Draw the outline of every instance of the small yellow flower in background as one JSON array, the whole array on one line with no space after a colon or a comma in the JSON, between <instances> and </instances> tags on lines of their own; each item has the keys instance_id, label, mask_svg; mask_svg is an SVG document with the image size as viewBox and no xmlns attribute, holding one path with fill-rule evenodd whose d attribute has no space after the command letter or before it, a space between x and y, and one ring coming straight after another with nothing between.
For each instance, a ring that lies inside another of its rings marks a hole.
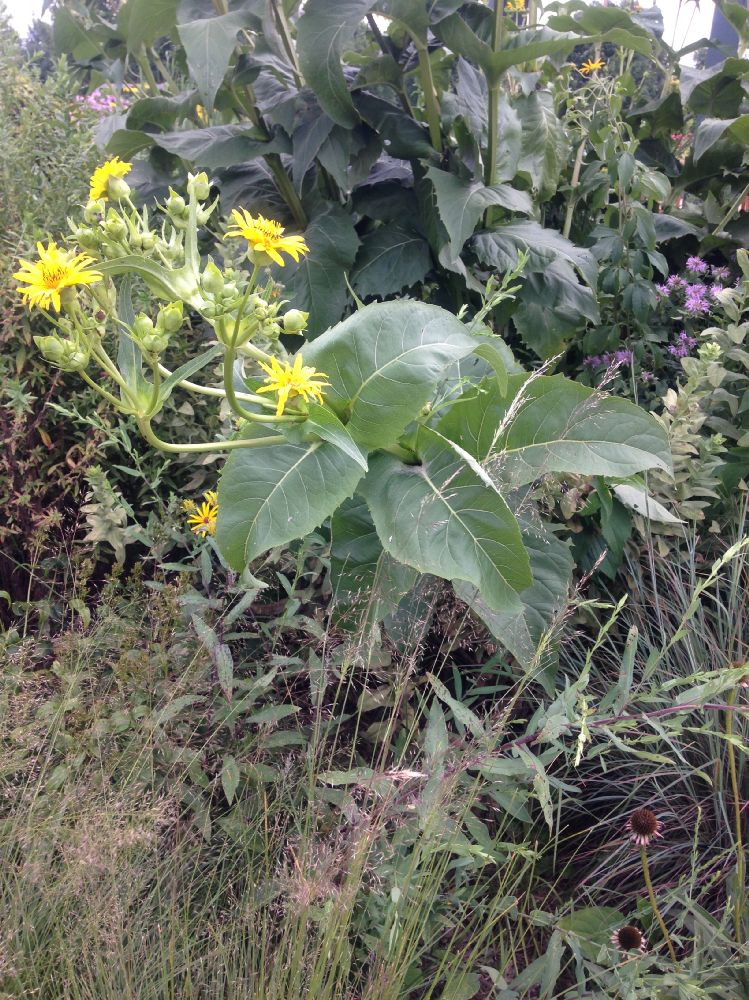
<instances>
[{"instance_id":1,"label":"small yellow flower in background","mask_svg":"<svg viewBox=\"0 0 749 1000\"><path fill-rule=\"evenodd\" d=\"M198 535L215 535L218 507L218 501L215 491L209 490L203 494L204 502L197 504L191 500L183 500L182 507L188 514L187 522L192 532Z\"/></svg>"},{"instance_id":2,"label":"small yellow flower in background","mask_svg":"<svg viewBox=\"0 0 749 1000\"><path fill-rule=\"evenodd\" d=\"M583 63L580 68L580 73L585 76L587 76L594 72L603 68L605 64L603 60L599 59L594 60L588 60Z\"/></svg>"},{"instance_id":3,"label":"small yellow flower in background","mask_svg":"<svg viewBox=\"0 0 749 1000\"><path fill-rule=\"evenodd\" d=\"M12 275L15 280L26 283L27 287L19 287L20 294L30 307L49 308L51 303L58 313L61 308L60 294L64 289L78 285L87 285L103 280L103 275L99 272L88 268L94 262L92 258L84 254L76 254L58 248L54 241L49 241L46 249L41 242L37 243L39 258L38 262L30 262L23 259L19 260L22 269Z\"/></svg>"},{"instance_id":4,"label":"small yellow flower in background","mask_svg":"<svg viewBox=\"0 0 749 1000\"><path fill-rule=\"evenodd\" d=\"M132 163L121 161L117 155L112 159L107 161L95 170L90 180L89 200L107 199L108 184L111 178L124 178L132 168Z\"/></svg>"},{"instance_id":5,"label":"small yellow flower in background","mask_svg":"<svg viewBox=\"0 0 749 1000\"><path fill-rule=\"evenodd\" d=\"M264 253L278 264L284 267L284 261L279 254L286 253L298 262L300 256L308 253L309 249L301 235L284 236L285 228L276 221L265 219L261 214L254 218L246 209L232 210L233 228L227 230L226 236L230 238L244 238L255 252Z\"/></svg>"},{"instance_id":6,"label":"small yellow flower in background","mask_svg":"<svg viewBox=\"0 0 749 1000\"><path fill-rule=\"evenodd\" d=\"M258 362L267 374L266 385L258 389L259 393L278 392L278 401L276 416L282 415L289 398L297 395L302 396L306 402L311 398L323 403L322 389L330 383L318 380L328 378L325 373L315 371L313 367L303 365L302 356L297 353L293 366L286 362L282 364L273 356L270 365Z\"/></svg>"},{"instance_id":7,"label":"small yellow flower in background","mask_svg":"<svg viewBox=\"0 0 749 1000\"><path fill-rule=\"evenodd\" d=\"M526 9L526 0L507 0L504 8L506 12L524 12Z\"/></svg>"},{"instance_id":8,"label":"small yellow flower in background","mask_svg":"<svg viewBox=\"0 0 749 1000\"><path fill-rule=\"evenodd\" d=\"M195 112L196 116L201 123L206 124L208 123L208 116L203 106L198 103L195 107Z\"/></svg>"}]
</instances>

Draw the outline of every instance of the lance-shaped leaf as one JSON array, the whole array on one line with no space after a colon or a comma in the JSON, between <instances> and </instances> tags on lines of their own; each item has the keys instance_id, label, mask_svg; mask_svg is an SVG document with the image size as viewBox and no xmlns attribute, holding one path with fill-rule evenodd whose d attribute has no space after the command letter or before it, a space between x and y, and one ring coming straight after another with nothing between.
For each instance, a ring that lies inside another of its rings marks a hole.
<instances>
[{"instance_id":1,"label":"lance-shaped leaf","mask_svg":"<svg viewBox=\"0 0 749 1000\"><path fill-rule=\"evenodd\" d=\"M297 26L297 52L302 71L307 82L314 91L323 109L335 123L345 127L353 127L358 120L341 66L341 54L346 44L350 42L357 26L374 5L375 0L346 0L333 4L326 0L308 0Z\"/></svg>"},{"instance_id":2,"label":"lance-shaped leaf","mask_svg":"<svg viewBox=\"0 0 749 1000\"><path fill-rule=\"evenodd\" d=\"M217 542L222 553L231 566L238 570L267 549L304 536L322 523L344 499L352 494L362 474L362 467L341 449L326 441L315 440L298 444L289 442L265 447L234 450L228 457L218 487L219 515L217 525ZM247 424L237 437L247 439L267 436L273 432Z\"/></svg>"},{"instance_id":3,"label":"lance-shaped leaf","mask_svg":"<svg viewBox=\"0 0 749 1000\"><path fill-rule=\"evenodd\" d=\"M370 305L352 315L320 337L304 350L304 362L326 373L331 384L325 393L325 399L345 420L348 431L359 444L371 449L392 444L431 398L449 365L469 355L477 344L459 320L445 310L416 301L399 301Z\"/></svg>"},{"instance_id":4,"label":"lance-shaped leaf","mask_svg":"<svg viewBox=\"0 0 749 1000\"><path fill-rule=\"evenodd\" d=\"M482 619L493 636L503 644L522 665L527 666L533 661L542 638L552 624L555 616L565 607L573 566L569 544L562 541L541 525L532 525L521 520L522 539L529 555L533 583L518 594L523 607L515 611L492 611L474 586L459 582L455 586L456 594ZM546 658L542 656L542 664Z\"/></svg>"},{"instance_id":5,"label":"lance-shaped leaf","mask_svg":"<svg viewBox=\"0 0 749 1000\"><path fill-rule=\"evenodd\" d=\"M390 453L377 455L370 462L370 471L359 489L367 501L382 545L392 556L423 573L430 573L449 580L462 580L477 587L489 607L497 611L518 611L522 608L517 593L531 584L528 556L523 545L518 524L503 498L470 457L455 450L445 438L426 427L420 427L416 444L420 465L406 465Z\"/></svg>"},{"instance_id":6,"label":"lance-shaped leaf","mask_svg":"<svg viewBox=\"0 0 749 1000\"><path fill-rule=\"evenodd\" d=\"M624 478L647 468L671 469L671 457L666 429L655 417L626 400L605 395L561 376L511 375L508 380L507 393L502 395L495 379L487 379L462 395L437 425L437 429L482 462L494 454L496 471L506 481L517 487L551 472Z\"/></svg>"}]
</instances>

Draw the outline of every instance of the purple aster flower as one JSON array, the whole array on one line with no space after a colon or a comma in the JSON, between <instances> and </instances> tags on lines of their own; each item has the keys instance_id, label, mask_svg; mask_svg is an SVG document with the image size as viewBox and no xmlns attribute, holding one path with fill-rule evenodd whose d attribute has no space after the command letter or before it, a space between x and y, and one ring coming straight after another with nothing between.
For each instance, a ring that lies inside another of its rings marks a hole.
<instances>
[{"instance_id":1,"label":"purple aster flower","mask_svg":"<svg viewBox=\"0 0 749 1000\"><path fill-rule=\"evenodd\" d=\"M706 262L702 260L702 258L698 256L691 256L687 259L686 266L687 270L694 274L703 274L707 272L708 266Z\"/></svg>"},{"instance_id":2,"label":"purple aster flower","mask_svg":"<svg viewBox=\"0 0 749 1000\"><path fill-rule=\"evenodd\" d=\"M730 269L726 266L712 266L711 272L713 280L721 284L726 284L730 279Z\"/></svg>"}]
</instances>

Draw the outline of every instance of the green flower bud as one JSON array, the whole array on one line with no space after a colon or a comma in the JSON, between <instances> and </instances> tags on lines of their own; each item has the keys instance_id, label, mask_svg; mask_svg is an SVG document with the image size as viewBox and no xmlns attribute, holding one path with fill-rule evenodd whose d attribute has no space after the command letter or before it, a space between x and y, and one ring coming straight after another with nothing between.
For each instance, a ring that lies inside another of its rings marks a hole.
<instances>
[{"instance_id":1,"label":"green flower bud","mask_svg":"<svg viewBox=\"0 0 749 1000\"><path fill-rule=\"evenodd\" d=\"M91 200L88 202L84 211L84 220L90 224L97 222L103 218L105 211L105 203L103 199L98 199L96 200Z\"/></svg>"},{"instance_id":2,"label":"green flower bud","mask_svg":"<svg viewBox=\"0 0 749 1000\"><path fill-rule=\"evenodd\" d=\"M106 313L112 311L116 308L117 298L116 288L111 278L89 286L93 298L102 308Z\"/></svg>"},{"instance_id":3,"label":"green flower bud","mask_svg":"<svg viewBox=\"0 0 749 1000\"><path fill-rule=\"evenodd\" d=\"M143 347L147 352L157 354L161 353L168 347L168 336L164 334L153 333L147 335L142 338L141 343Z\"/></svg>"},{"instance_id":4,"label":"green flower bud","mask_svg":"<svg viewBox=\"0 0 749 1000\"><path fill-rule=\"evenodd\" d=\"M161 332L168 334L174 333L181 328L183 321L183 303L180 301L170 303L159 311L157 318L157 329Z\"/></svg>"},{"instance_id":5,"label":"green flower bud","mask_svg":"<svg viewBox=\"0 0 749 1000\"><path fill-rule=\"evenodd\" d=\"M211 319L215 318L218 313L218 308L213 302L208 302L201 310L201 314L207 319Z\"/></svg>"},{"instance_id":6,"label":"green flower bud","mask_svg":"<svg viewBox=\"0 0 749 1000\"><path fill-rule=\"evenodd\" d=\"M81 229L77 235L77 241L83 250L98 251L100 244L100 236L96 231L89 229Z\"/></svg>"},{"instance_id":7,"label":"green flower bud","mask_svg":"<svg viewBox=\"0 0 749 1000\"><path fill-rule=\"evenodd\" d=\"M155 238L153 234L149 232L141 234L141 243L143 250L148 251L154 250L155 242Z\"/></svg>"},{"instance_id":8,"label":"green flower bud","mask_svg":"<svg viewBox=\"0 0 749 1000\"><path fill-rule=\"evenodd\" d=\"M166 202L166 209L169 214L176 217L183 217L187 212L187 206L184 198L176 193L170 187L170 196Z\"/></svg>"},{"instance_id":9,"label":"green flower bud","mask_svg":"<svg viewBox=\"0 0 749 1000\"><path fill-rule=\"evenodd\" d=\"M128 198L132 189L123 178L111 176L108 180L107 185L107 193L109 197L116 201L120 201Z\"/></svg>"},{"instance_id":10,"label":"green flower bud","mask_svg":"<svg viewBox=\"0 0 749 1000\"><path fill-rule=\"evenodd\" d=\"M219 295L223 292L225 283L223 275L221 271L213 261L209 259L202 276L202 288L208 294L215 295Z\"/></svg>"},{"instance_id":11,"label":"green flower bud","mask_svg":"<svg viewBox=\"0 0 749 1000\"><path fill-rule=\"evenodd\" d=\"M283 328L285 333L290 334L300 334L306 329L309 315L309 313L302 310L292 309L283 316Z\"/></svg>"},{"instance_id":12,"label":"green flower bud","mask_svg":"<svg viewBox=\"0 0 749 1000\"><path fill-rule=\"evenodd\" d=\"M139 313L133 324L133 334L136 338L141 339L154 333L155 329L154 324L150 317L144 313Z\"/></svg>"},{"instance_id":13,"label":"green flower bud","mask_svg":"<svg viewBox=\"0 0 749 1000\"><path fill-rule=\"evenodd\" d=\"M116 241L121 241L128 235L128 228L126 224L117 214L112 208L107 215L105 226L105 231L109 237Z\"/></svg>"},{"instance_id":14,"label":"green flower bud","mask_svg":"<svg viewBox=\"0 0 749 1000\"><path fill-rule=\"evenodd\" d=\"M200 201L204 201L209 197L210 191L210 185L208 176L204 171L196 175L188 174L187 190L189 195L193 195Z\"/></svg>"},{"instance_id":15,"label":"green flower bud","mask_svg":"<svg viewBox=\"0 0 749 1000\"><path fill-rule=\"evenodd\" d=\"M45 359L53 364L58 365L65 355L64 343L58 336L34 336L34 341Z\"/></svg>"}]
</instances>

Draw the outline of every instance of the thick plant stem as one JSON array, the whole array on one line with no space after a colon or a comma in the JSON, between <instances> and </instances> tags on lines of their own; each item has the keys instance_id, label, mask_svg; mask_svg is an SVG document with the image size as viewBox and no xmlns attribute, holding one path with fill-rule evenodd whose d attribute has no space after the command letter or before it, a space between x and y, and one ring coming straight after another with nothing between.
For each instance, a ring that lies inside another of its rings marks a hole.
<instances>
[{"instance_id":1,"label":"thick plant stem","mask_svg":"<svg viewBox=\"0 0 749 1000\"><path fill-rule=\"evenodd\" d=\"M581 143L578 148L573 168L570 186L570 198L567 206L563 231L563 235L567 240L570 234L574 209L577 203L576 191L579 185L580 174L585 150L587 143L587 136Z\"/></svg>"},{"instance_id":2,"label":"thick plant stem","mask_svg":"<svg viewBox=\"0 0 749 1000\"><path fill-rule=\"evenodd\" d=\"M153 430L148 419L140 418L137 423L143 437L154 447L165 452L177 454L186 454L205 453L224 450L234 450L244 448L255 448L287 443L286 438L281 435L272 435L257 439L241 440L228 440L208 442L177 444L160 439Z\"/></svg>"},{"instance_id":3,"label":"thick plant stem","mask_svg":"<svg viewBox=\"0 0 749 1000\"><path fill-rule=\"evenodd\" d=\"M89 376L84 369L80 373L83 380L106 400L117 409L123 412L130 412L129 410L124 411L122 405L122 401L118 399L97 383Z\"/></svg>"},{"instance_id":4,"label":"thick plant stem","mask_svg":"<svg viewBox=\"0 0 749 1000\"><path fill-rule=\"evenodd\" d=\"M304 83L294 47L292 43L289 23L284 10L283 3L276 0L271 0L271 9L274 15L276 26L278 30L287 56L289 60L296 85L298 89L302 88Z\"/></svg>"},{"instance_id":5,"label":"thick plant stem","mask_svg":"<svg viewBox=\"0 0 749 1000\"><path fill-rule=\"evenodd\" d=\"M501 78L487 79L488 89L488 142L487 161L485 167L485 182L487 186L493 185L496 180L497 161L499 137L499 102L501 90ZM495 1L492 35L492 49L494 53L499 52L502 43L503 11L504 3L500 0ZM489 210L487 210L487 223L490 218Z\"/></svg>"},{"instance_id":6,"label":"thick plant stem","mask_svg":"<svg viewBox=\"0 0 749 1000\"><path fill-rule=\"evenodd\" d=\"M440 120L440 109L427 46L420 41L414 38L414 43L417 49L420 75L425 101L425 106L431 142L436 152L441 152L442 144Z\"/></svg>"},{"instance_id":7,"label":"thick plant stem","mask_svg":"<svg viewBox=\"0 0 749 1000\"><path fill-rule=\"evenodd\" d=\"M732 741L733 719L733 709L725 712L725 729L730 779L734 806L736 847L737 867L737 883L734 901L735 936L737 944L741 945L743 941L742 928L742 914L745 896L745 860L743 843L742 826L741 799L739 793L734 747ZM733 708L736 696L735 689L727 695L727 703Z\"/></svg>"},{"instance_id":8,"label":"thick plant stem","mask_svg":"<svg viewBox=\"0 0 749 1000\"><path fill-rule=\"evenodd\" d=\"M226 398L226 390L219 387L203 386L189 380L185 379L177 383L180 387L198 394L204 395L215 398ZM265 408L275 410L275 404L266 398L253 393L235 392L235 396L239 401L252 402L261 405ZM173 372L160 363L159 368L162 375L168 378L172 376Z\"/></svg>"},{"instance_id":9,"label":"thick plant stem","mask_svg":"<svg viewBox=\"0 0 749 1000\"><path fill-rule=\"evenodd\" d=\"M678 965L677 957L668 931L659 909L653 888L649 870L646 847L642 844L640 849L644 880L646 885L651 906L661 929L671 957L675 965Z\"/></svg>"},{"instance_id":10,"label":"thick plant stem","mask_svg":"<svg viewBox=\"0 0 749 1000\"><path fill-rule=\"evenodd\" d=\"M264 159L272 173L279 191L291 211L298 226L304 230L308 224L308 220L301 202L285 170L278 154L266 154Z\"/></svg>"}]
</instances>

